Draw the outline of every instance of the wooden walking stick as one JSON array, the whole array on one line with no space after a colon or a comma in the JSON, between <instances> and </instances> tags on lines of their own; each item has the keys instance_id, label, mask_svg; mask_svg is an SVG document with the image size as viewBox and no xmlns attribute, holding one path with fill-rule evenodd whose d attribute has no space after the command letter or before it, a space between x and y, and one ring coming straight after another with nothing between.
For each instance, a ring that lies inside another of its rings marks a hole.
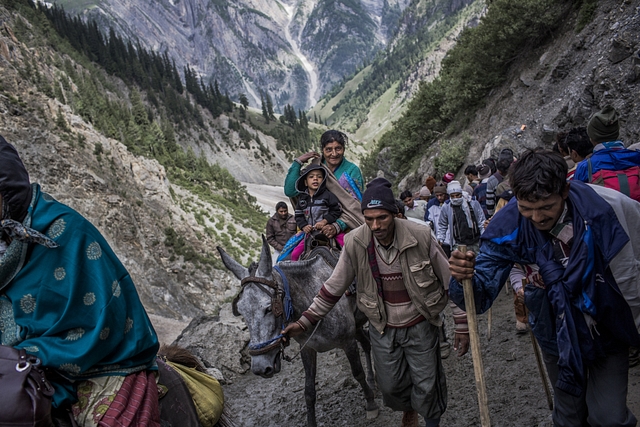
<instances>
[{"instance_id":1,"label":"wooden walking stick","mask_svg":"<svg viewBox=\"0 0 640 427\"><path fill-rule=\"evenodd\" d=\"M553 411L553 398L546 368L543 362L542 357L541 350L529 324L528 331L532 344L540 376L546 396L549 409ZM523 277L522 282L523 290L529 280ZM528 311L525 305L524 309L525 315L528 320Z\"/></svg>"},{"instance_id":2,"label":"wooden walking stick","mask_svg":"<svg viewBox=\"0 0 640 427\"><path fill-rule=\"evenodd\" d=\"M530 336L532 343L540 375L547 399L548 406L550 410L553 410L553 398L548 381L546 369L542 360L541 351L538 344L536 339L530 327L528 332Z\"/></svg>"},{"instance_id":3,"label":"wooden walking stick","mask_svg":"<svg viewBox=\"0 0 640 427\"><path fill-rule=\"evenodd\" d=\"M471 279L466 279L462 281L464 293L464 298L470 337L470 341L475 378L481 422L482 427L490 427L490 421L484 374L484 370L481 355L480 342L478 332L475 304ZM458 250L466 255L467 250L466 245L459 245Z\"/></svg>"}]
</instances>

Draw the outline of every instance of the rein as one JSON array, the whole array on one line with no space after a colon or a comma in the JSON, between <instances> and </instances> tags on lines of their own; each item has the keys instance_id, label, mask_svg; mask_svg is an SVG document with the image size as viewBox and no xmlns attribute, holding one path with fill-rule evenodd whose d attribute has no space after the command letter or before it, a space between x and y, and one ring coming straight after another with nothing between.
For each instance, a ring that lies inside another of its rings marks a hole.
<instances>
[{"instance_id":1,"label":"rein","mask_svg":"<svg viewBox=\"0 0 640 427\"><path fill-rule=\"evenodd\" d=\"M282 281L282 290L276 281L261 277L256 277L250 276L241 280L241 289L251 283L253 283L265 293L271 297L272 311L275 317L283 317L283 326L291 322L293 315L293 305L290 293L290 289L288 281L283 271L277 265L272 268L278 273ZM316 325L306 342L302 345L300 349L293 357L289 357L284 354L285 347L289 345L289 341L285 341L285 335L281 333L269 340L260 343L248 345L248 352L250 356L262 355L270 352L275 349L280 348L282 358L291 363L301 352L315 333L321 321L316 324ZM233 305L235 314L237 310L235 307L241 293L234 300ZM273 295L265 286L274 290Z\"/></svg>"},{"instance_id":2,"label":"rein","mask_svg":"<svg viewBox=\"0 0 640 427\"><path fill-rule=\"evenodd\" d=\"M273 268L281 278L283 283L282 289L276 281L261 277L250 276L241 280L241 289L251 283L253 283L265 293L271 297L271 304L272 312L276 318L283 317L283 325L288 323L292 320L293 312L293 308L288 280L282 271L278 266L274 266ZM279 347L284 355L284 347L289 344L284 339L284 335L281 333L269 340L255 344L249 344L248 349L249 356L255 356L265 354ZM235 311L235 305L240 295L240 293L234 301L234 313ZM274 289L272 294L267 288Z\"/></svg>"}]
</instances>

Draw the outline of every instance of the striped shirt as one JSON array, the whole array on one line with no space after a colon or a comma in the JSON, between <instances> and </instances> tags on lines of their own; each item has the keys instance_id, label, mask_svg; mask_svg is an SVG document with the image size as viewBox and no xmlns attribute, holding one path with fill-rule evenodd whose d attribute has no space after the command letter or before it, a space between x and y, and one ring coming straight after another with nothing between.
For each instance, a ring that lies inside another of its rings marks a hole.
<instances>
[{"instance_id":1,"label":"striped shirt","mask_svg":"<svg viewBox=\"0 0 640 427\"><path fill-rule=\"evenodd\" d=\"M376 252L376 258L382 282L384 304L387 316L387 327L394 328L404 328L412 326L425 320L411 300L404 283L401 265L396 251L396 255L388 264L377 249Z\"/></svg>"}]
</instances>

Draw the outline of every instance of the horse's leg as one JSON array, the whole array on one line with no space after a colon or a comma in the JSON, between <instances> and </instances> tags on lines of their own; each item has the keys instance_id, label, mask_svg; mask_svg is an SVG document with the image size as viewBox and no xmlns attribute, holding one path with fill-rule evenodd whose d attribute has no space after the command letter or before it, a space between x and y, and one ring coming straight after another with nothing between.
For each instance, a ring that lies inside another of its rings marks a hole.
<instances>
[{"instance_id":1,"label":"horse's leg","mask_svg":"<svg viewBox=\"0 0 640 427\"><path fill-rule=\"evenodd\" d=\"M376 389L375 378L373 370L373 366L371 356L371 346L370 341L368 335L361 327L356 330L356 339L360 344L363 350L365 356L366 368L366 376L367 382L370 388L375 391Z\"/></svg>"},{"instance_id":2,"label":"horse's leg","mask_svg":"<svg viewBox=\"0 0 640 427\"><path fill-rule=\"evenodd\" d=\"M315 381L317 369L317 352L314 350L306 347L301 350L301 357L305 372L305 399L307 410L307 427L316 427L316 417L315 413L316 395Z\"/></svg>"},{"instance_id":3,"label":"horse's leg","mask_svg":"<svg viewBox=\"0 0 640 427\"><path fill-rule=\"evenodd\" d=\"M374 392L368 385L362 365L356 340L351 339L349 343L344 347L344 351L350 364L353 377L359 382L363 390L367 404L366 402L367 419L377 418L378 414L378 406L374 399Z\"/></svg>"}]
</instances>

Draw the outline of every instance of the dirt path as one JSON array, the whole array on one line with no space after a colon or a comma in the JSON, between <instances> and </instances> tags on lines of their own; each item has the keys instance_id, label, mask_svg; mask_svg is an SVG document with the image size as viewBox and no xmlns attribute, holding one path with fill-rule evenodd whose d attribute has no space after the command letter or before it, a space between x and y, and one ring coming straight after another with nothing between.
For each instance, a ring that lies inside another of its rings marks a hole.
<instances>
[{"instance_id":1,"label":"dirt path","mask_svg":"<svg viewBox=\"0 0 640 427\"><path fill-rule=\"evenodd\" d=\"M290 213L293 213L294 210L290 203L289 198L284 195L284 191L282 186L275 186L262 184L246 183L242 183L242 185L246 186L248 193L257 198L257 203L263 210L271 215L275 212L275 205L280 201L287 203Z\"/></svg>"},{"instance_id":2,"label":"dirt path","mask_svg":"<svg viewBox=\"0 0 640 427\"><path fill-rule=\"evenodd\" d=\"M479 316L479 326L491 422L494 427L503 426L516 427L551 426L552 424L529 335L516 335L512 296L502 292L493 307L492 338L487 342L487 314ZM304 371L299 358L292 363L283 362L282 371L272 379L264 379L249 373L231 379L232 383L225 386L225 394L241 426L283 427L306 425L306 412L304 398ZM383 407L379 393L376 399L381 409L378 419L366 420L363 397L359 385L351 376L348 361L341 351L335 350L318 356L317 397L316 407L318 426L389 427L399 425L401 415ZM458 358L453 354L443 361L447 377L448 393L448 408L442 419L441 426L479 426L480 422L471 354ZM278 199L287 201L281 187L245 183L250 193L254 195L266 211L272 212ZM640 418L640 366L630 369L628 403L635 415ZM452 337L452 317L447 313L448 336ZM294 343L287 351L291 355L296 352Z\"/></svg>"},{"instance_id":3,"label":"dirt path","mask_svg":"<svg viewBox=\"0 0 640 427\"><path fill-rule=\"evenodd\" d=\"M512 296L502 292L494 305L491 341L486 341L487 315L478 316L490 414L492 426L527 427L552 425L551 420L532 349L532 345L528 335L516 335L512 301ZM303 386L304 376L302 363L298 359L292 363L283 362L282 371L272 379L263 379L250 373L232 378L232 383L224 387L225 394L237 418L238 425L267 427L302 426L306 424ZM366 421L363 397L359 385L351 376L347 360L342 352L332 351L319 355L317 385L318 394L316 407L318 426L366 426L387 427L400 425L401 415L383 407L379 393L376 399L381 408L379 418ZM444 360L448 389L448 408L442 419L441 426L476 426L480 425L471 354L458 358L453 354ZM631 369L629 385L629 406L636 415L640 416L640 365ZM447 312L447 328L451 337L452 319ZM290 348L287 353L294 354L294 350Z\"/></svg>"}]
</instances>

